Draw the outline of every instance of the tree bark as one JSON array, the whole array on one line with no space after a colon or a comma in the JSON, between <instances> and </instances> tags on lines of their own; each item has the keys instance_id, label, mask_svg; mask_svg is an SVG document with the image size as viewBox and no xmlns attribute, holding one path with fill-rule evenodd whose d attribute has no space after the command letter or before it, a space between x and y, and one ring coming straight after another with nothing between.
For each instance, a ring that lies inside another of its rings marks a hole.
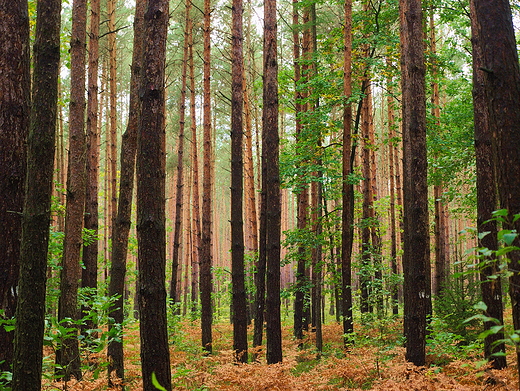
<instances>
[{"instance_id":1,"label":"tree bark","mask_svg":"<svg viewBox=\"0 0 520 391\"><path fill-rule=\"evenodd\" d=\"M20 260L20 276L18 288L18 302L16 312L16 324L14 349L12 389L16 391L39 391L41 387L45 309L45 300L49 227L51 216L51 197L53 189L53 177L57 116L58 82L60 51L61 0L56 0L38 1L37 8L36 36L34 47L34 60L31 123L28 141L26 193L23 220Z\"/></svg>"},{"instance_id":2,"label":"tree bark","mask_svg":"<svg viewBox=\"0 0 520 391\"><path fill-rule=\"evenodd\" d=\"M342 212L341 253L341 258L342 292L341 299L343 331L344 335L344 345L350 344L348 334L353 332L352 301L351 273L352 263L352 249L354 237L354 188L351 176L353 172L352 121L352 107L351 103L352 93L352 0L345 0L344 7L345 22L344 31L344 46L343 89L343 95L345 100L343 110L342 180L342 201L343 205Z\"/></svg>"},{"instance_id":3,"label":"tree bark","mask_svg":"<svg viewBox=\"0 0 520 391\"><path fill-rule=\"evenodd\" d=\"M277 51L277 33L276 0L265 0L264 5L264 72L262 130L262 167L265 167L265 176L263 189L265 196L262 206L265 210L265 223L266 271L266 316L267 364L282 362L281 318L280 307L280 245L281 223L281 202L279 168L278 102L278 87L277 78L278 74Z\"/></svg>"},{"instance_id":4,"label":"tree bark","mask_svg":"<svg viewBox=\"0 0 520 391\"><path fill-rule=\"evenodd\" d=\"M211 295L213 287L211 270L212 264L212 195L213 173L212 167L213 149L211 115L211 88L210 84L211 38L211 0L204 0L204 27L203 31L204 39L203 61L204 59L203 72L203 84L204 88L203 97L203 112L204 144L203 191L201 239L200 266L201 321L202 335L202 346L208 353L212 353L212 304Z\"/></svg>"},{"instance_id":5,"label":"tree bark","mask_svg":"<svg viewBox=\"0 0 520 391\"><path fill-rule=\"evenodd\" d=\"M244 68L243 63L243 7L242 0L234 0L232 6L232 59L231 114L231 244L232 279L233 335L233 347L235 358L238 362L247 362L247 312L245 282L244 255L245 251L243 221L243 95Z\"/></svg>"},{"instance_id":6,"label":"tree bark","mask_svg":"<svg viewBox=\"0 0 520 391\"><path fill-rule=\"evenodd\" d=\"M484 90L484 99L487 111L489 123L489 129L493 129L492 138L494 142L493 148L494 162L496 169L500 207L508 210L509 214L504 229L515 229L519 233L520 221L512 222L513 215L520 213L520 178L517 174L520 167L520 156L518 152L520 147L520 112L518 108L520 104L520 71L510 6L508 0L492 2L480 0L475 0L473 5L474 33L477 33L476 47L481 50L481 62L475 70L476 74L475 80L482 82ZM509 291L511 298L513 323L515 331L520 328L520 263L520 251L514 251L509 254L510 262L508 266L512 274L510 278ZM520 362L520 351L516 349L517 363ZM519 243L518 237L513 244L518 247ZM489 271L483 270L484 275ZM481 161L479 165L487 162Z\"/></svg>"},{"instance_id":7,"label":"tree bark","mask_svg":"<svg viewBox=\"0 0 520 391\"><path fill-rule=\"evenodd\" d=\"M85 229L92 230L97 239L89 245L83 247L83 264L81 282L83 288L91 288L93 294L97 289L98 259L98 242L97 238L98 230L98 201L99 147L98 116L98 81L99 59L99 38L100 4L100 0L93 0L91 3L91 9L89 43L88 60L88 90L87 113L86 131L87 139L87 152L86 169L87 175L86 196L84 225ZM80 326L84 329L93 329L95 326L91 320ZM82 308L82 314L86 315L92 309L86 307Z\"/></svg>"},{"instance_id":8,"label":"tree bark","mask_svg":"<svg viewBox=\"0 0 520 391\"><path fill-rule=\"evenodd\" d=\"M156 389L152 382L152 375L154 372L158 381L166 390L172 391L167 329L165 274L166 259L165 226L165 120L164 116L165 98L165 69L166 43L169 13L169 2L165 0L148 0L144 21L144 28L143 65L141 73L140 94L142 109L138 133L137 174L137 220L139 275L139 302L142 370L144 391L151 391Z\"/></svg>"},{"instance_id":9,"label":"tree bark","mask_svg":"<svg viewBox=\"0 0 520 391\"><path fill-rule=\"evenodd\" d=\"M120 161L121 168L117 216L114 222L113 229L111 261L109 291L109 296L118 295L111 309L111 315L114 320L114 324L108 327L112 328L122 324L124 319L124 291L128 245L128 239L131 226L131 211L134 187L134 181L137 144L137 135L140 118L141 104L139 96L139 86L142 63L144 19L146 0L136 0L134 23L134 38L131 71L129 115L126 129L122 137ZM114 371L117 378L124 379L124 367L123 346L122 341L111 341L108 346L109 365L108 370L110 382Z\"/></svg>"},{"instance_id":10,"label":"tree bark","mask_svg":"<svg viewBox=\"0 0 520 391\"><path fill-rule=\"evenodd\" d=\"M20 243L22 228L22 213L24 202L24 187L26 176L26 142L29 129L30 98L29 29L28 5L26 0L1 0L0 5L0 92L0 144L0 222L0 292L0 309L5 319L10 319L15 315L19 272ZM0 371L10 371L13 357L13 332L6 332L2 326L0 330Z\"/></svg>"},{"instance_id":11,"label":"tree bark","mask_svg":"<svg viewBox=\"0 0 520 391\"><path fill-rule=\"evenodd\" d=\"M71 47L71 92L69 110L69 150L67 184L66 190L67 194L65 224L65 234L61 275L58 320L62 321L67 318L78 319L77 296L81 275L80 256L82 244L82 230L83 226L86 191L86 138L84 122L85 104L86 29L86 21L87 5L85 0L74 0L73 5ZM79 380L82 376L81 372L78 339L72 337L65 340L56 355L56 363L61 367L56 371L68 381L72 375Z\"/></svg>"},{"instance_id":12,"label":"tree bark","mask_svg":"<svg viewBox=\"0 0 520 391\"><path fill-rule=\"evenodd\" d=\"M430 268L427 174L426 141L425 71L421 0L400 0L402 92L403 145L404 195L404 251L403 258L404 280L404 326L406 341L406 359L418 366L425 365L426 319L431 307Z\"/></svg>"}]
</instances>

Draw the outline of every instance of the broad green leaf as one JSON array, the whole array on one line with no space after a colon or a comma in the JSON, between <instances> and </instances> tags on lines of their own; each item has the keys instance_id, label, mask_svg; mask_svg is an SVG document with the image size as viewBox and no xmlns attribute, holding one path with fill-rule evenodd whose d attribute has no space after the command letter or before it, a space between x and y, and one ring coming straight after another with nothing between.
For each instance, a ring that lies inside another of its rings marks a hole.
<instances>
[{"instance_id":1,"label":"broad green leaf","mask_svg":"<svg viewBox=\"0 0 520 391\"><path fill-rule=\"evenodd\" d=\"M166 388L165 388L159 383L155 374L155 372L152 372L151 379L153 384L155 388L161 391L167 391Z\"/></svg>"}]
</instances>

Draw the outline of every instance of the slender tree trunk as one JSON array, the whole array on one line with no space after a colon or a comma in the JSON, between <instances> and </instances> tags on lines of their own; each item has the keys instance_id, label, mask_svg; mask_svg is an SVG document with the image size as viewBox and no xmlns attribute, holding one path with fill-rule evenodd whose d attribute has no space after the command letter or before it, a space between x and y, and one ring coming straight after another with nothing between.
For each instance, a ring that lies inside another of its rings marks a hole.
<instances>
[{"instance_id":1,"label":"slender tree trunk","mask_svg":"<svg viewBox=\"0 0 520 391\"><path fill-rule=\"evenodd\" d=\"M265 195L262 206L265 210L265 229L266 265L267 276L266 281L266 317L267 363L272 364L282 361L281 319L280 306L280 234L281 214L279 164L278 104L278 92L277 33L276 0L265 0L264 5L264 69L262 151L262 167L266 166L263 190Z\"/></svg>"},{"instance_id":2,"label":"slender tree trunk","mask_svg":"<svg viewBox=\"0 0 520 391\"><path fill-rule=\"evenodd\" d=\"M56 132L59 64L60 60L60 23L61 1L57 0L38 1L37 7L36 38L34 49L34 58L31 121L28 143L26 194L24 209L20 259L20 276L18 288L18 302L16 312L16 323L14 348L12 389L16 391L37 391L41 390L43 337L44 333L47 256L51 215L51 197L53 189L53 175Z\"/></svg>"},{"instance_id":3,"label":"slender tree trunk","mask_svg":"<svg viewBox=\"0 0 520 391\"><path fill-rule=\"evenodd\" d=\"M152 375L154 372L158 381L167 391L172 390L167 328L165 274L166 259L165 226L165 120L164 116L165 98L165 69L166 43L169 13L169 4L167 0L148 0L144 21L143 59L140 88L141 108L141 116L138 133L137 174L137 222L139 270L139 301L141 348L141 357L144 391L151 391L156 389L152 382Z\"/></svg>"},{"instance_id":4,"label":"slender tree trunk","mask_svg":"<svg viewBox=\"0 0 520 391\"><path fill-rule=\"evenodd\" d=\"M20 265L19 261L22 226L22 213L24 202L24 188L26 172L26 142L29 129L30 97L30 74L28 5L26 0L17 0L13 1L1 0L0 6L0 89L2 93L0 97L0 262L0 310L5 318L10 319L14 316L16 308L18 282ZM0 327L0 371L10 371L13 357L13 332L9 332Z\"/></svg>"},{"instance_id":5,"label":"slender tree trunk","mask_svg":"<svg viewBox=\"0 0 520 391\"><path fill-rule=\"evenodd\" d=\"M212 353L212 303L211 299L212 287L212 276L211 272L212 262L212 194L213 174L212 169L213 151L211 115L210 61L211 51L211 0L204 0L204 46L203 57L204 61L203 70L204 86L203 99L204 161L202 218L200 264L201 319L202 337L202 346L208 353Z\"/></svg>"},{"instance_id":6,"label":"slender tree trunk","mask_svg":"<svg viewBox=\"0 0 520 391\"><path fill-rule=\"evenodd\" d=\"M348 334L353 332L351 271L352 265L352 250L354 235L354 188L351 176L353 172L352 119L352 107L350 99L352 95L352 0L345 0L344 7L345 18L344 35L344 44L343 93L345 101L343 111L343 136L342 159L342 199L343 207L342 211L341 254L342 295L341 299L342 305L342 317L344 340L345 345L351 342Z\"/></svg>"},{"instance_id":7,"label":"slender tree trunk","mask_svg":"<svg viewBox=\"0 0 520 391\"><path fill-rule=\"evenodd\" d=\"M121 148L121 167L119 195L117 207L118 211L113 227L112 247L109 292L110 296L119 295L111 309L111 314L115 324L108 327L112 328L121 325L124 319L124 291L126 271L126 265L128 246L128 239L131 226L131 211L134 188L134 180L137 145L137 135L140 118L141 105L139 97L139 86L142 63L144 19L146 0L136 0L134 23L134 39L131 70L129 115L126 129L122 137ZM114 371L117 378L124 379L124 362L122 341L113 341L109 343L108 349L109 365L109 382Z\"/></svg>"},{"instance_id":8,"label":"slender tree trunk","mask_svg":"<svg viewBox=\"0 0 520 391\"><path fill-rule=\"evenodd\" d=\"M86 139L84 123L85 103L86 28L86 21L87 5L85 0L74 0L73 5L71 47L71 87L69 123L69 150L67 188L67 197L65 223L65 233L61 277L58 319L62 321L67 318L78 319L77 299L79 284L81 276L80 257L82 242L82 233L86 192ZM56 363L61 367L56 371L67 380L72 376L79 380L82 376L81 372L78 341L76 337L72 337L65 340L56 355Z\"/></svg>"},{"instance_id":9,"label":"slender tree trunk","mask_svg":"<svg viewBox=\"0 0 520 391\"><path fill-rule=\"evenodd\" d=\"M189 16L186 12L186 23L184 37L184 44L181 80L181 90L179 108L179 130L177 148L177 170L176 181L174 230L172 256L172 264L170 292L170 298L175 306L180 301L177 292L178 288L177 283L179 264L181 240L183 213L184 183L184 140L186 104L187 71L189 38L188 23ZM178 314L179 308L173 310Z\"/></svg>"},{"instance_id":10,"label":"slender tree trunk","mask_svg":"<svg viewBox=\"0 0 520 391\"><path fill-rule=\"evenodd\" d=\"M190 91L190 115L191 121L190 125L191 137L192 174L193 178L192 216L193 220L193 239L195 251L193 255L192 270L192 287L191 291L192 311L194 314L196 311L196 305L198 301L198 293L200 249L201 236L200 213L200 197L199 174L198 148L197 135L196 110L196 94L194 70L193 45L193 22L191 16L191 0L186 0L186 12L189 17L187 20L188 28L188 44Z\"/></svg>"},{"instance_id":11,"label":"slender tree trunk","mask_svg":"<svg viewBox=\"0 0 520 391\"><path fill-rule=\"evenodd\" d=\"M91 2L91 9L89 43L88 60L88 91L87 114L86 130L87 138L87 157L86 166L87 178L85 212L84 228L92 230L97 239L90 244L83 247L83 263L81 283L82 287L92 289L91 294L97 290L98 258L98 242L97 238L98 230L98 197L99 153L98 112L98 81L99 59L99 36L100 4L100 0L95 0ZM84 329L93 329L95 326L93 321L89 321L81 327ZM85 316L91 309L85 306L82 311Z\"/></svg>"},{"instance_id":12,"label":"slender tree trunk","mask_svg":"<svg viewBox=\"0 0 520 391\"><path fill-rule=\"evenodd\" d=\"M396 168L395 156L394 151L396 142L394 110L394 99L392 96L392 80L388 78L387 83L388 94L387 101L387 110L389 138L388 148L390 187L390 227L391 243L390 245L391 269L394 276L398 276L397 247L397 235L396 212L396 180L395 176ZM398 302L399 298L398 293L398 286L395 282L390 288L392 295L392 314L397 315L399 311ZM387 59L387 64L391 66L390 61Z\"/></svg>"},{"instance_id":13,"label":"slender tree trunk","mask_svg":"<svg viewBox=\"0 0 520 391\"><path fill-rule=\"evenodd\" d=\"M405 312L404 328L407 341L406 352L406 359L418 366L425 365L426 319L431 307L430 268L427 175L426 138L425 71L421 0L400 0L401 32L401 62L403 99L402 97L403 138L404 150L403 154L404 186L404 252L403 256Z\"/></svg>"},{"instance_id":14,"label":"slender tree trunk","mask_svg":"<svg viewBox=\"0 0 520 391\"><path fill-rule=\"evenodd\" d=\"M109 66L109 142L110 153L108 178L109 178L109 190L110 213L107 220L109 227L109 237L113 238L113 227L117 212L117 62L116 39L116 0L107 0L108 24L109 33L108 38Z\"/></svg>"},{"instance_id":15,"label":"slender tree trunk","mask_svg":"<svg viewBox=\"0 0 520 391\"><path fill-rule=\"evenodd\" d=\"M520 137L520 71L510 6L508 0L503 0L492 3L480 0L474 0L472 12L473 19L474 49L476 60L474 65L475 81L483 84L484 92L483 102L485 102L484 113L488 115L488 127L492 130L494 164L496 169L500 207L508 210L509 216L504 228L520 230L520 221L511 223L514 215L520 213L520 179L517 174L520 167L519 143ZM513 310L512 314L514 329L518 330L520 326L520 259L520 251L514 251L509 254L510 261L508 269L512 272L509 283L509 291ZM501 315L497 296L492 304L492 297L486 297L492 305L487 309ZM477 167L486 164L485 158L481 156L479 147ZM479 140L483 135L476 139L477 146L485 147L486 138ZM482 270L484 275L492 273L495 265L491 264L489 269ZM485 284L485 295L493 293L492 287ZM490 187L481 189L487 193L495 191L491 182ZM516 349L517 363L520 363L520 350ZM476 103L474 109L481 108ZM518 238L513 245L518 246ZM481 217L479 212L479 218L486 219L485 215Z\"/></svg>"},{"instance_id":16,"label":"slender tree trunk","mask_svg":"<svg viewBox=\"0 0 520 391\"><path fill-rule=\"evenodd\" d=\"M233 328L233 348L236 360L240 362L247 362L247 313L245 284L244 253L243 206L243 92L244 71L243 62L243 7L242 0L233 0L232 9L232 71L231 106L231 239L232 284Z\"/></svg>"}]
</instances>

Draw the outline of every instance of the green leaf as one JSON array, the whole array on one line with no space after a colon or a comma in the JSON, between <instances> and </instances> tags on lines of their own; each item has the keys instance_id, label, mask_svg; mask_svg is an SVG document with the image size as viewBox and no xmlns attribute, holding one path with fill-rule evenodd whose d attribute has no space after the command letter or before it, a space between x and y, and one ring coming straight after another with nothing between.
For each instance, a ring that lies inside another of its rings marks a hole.
<instances>
[{"instance_id":1,"label":"green leaf","mask_svg":"<svg viewBox=\"0 0 520 391\"><path fill-rule=\"evenodd\" d=\"M514 232L510 233L504 234L502 238L505 243L509 246L512 245L513 241L515 240L518 235L517 233L512 233Z\"/></svg>"},{"instance_id":2,"label":"green leaf","mask_svg":"<svg viewBox=\"0 0 520 391\"><path fill-rule=\"evenodd\" d=\"M508 210L506 209L501 209L499 210L493 211L492 214L494 217L501 216L507 216L508 214Z\"/></svg>"},{"instance_id":3,"label":"green leaf","mask_svg":"<svg viewBox=\"0 0 520 391\"><path fill-rule=\"evenodd\" d=\"M152 372L151 377L152 383L156 389L157 389L161 391L167 391L166 388L165 388L159 383L155 374L155 372Z\"/></svg>"},{"instance_id":4,"label":"green leaf","mask_svg":"<svg viewBox=\"0 0 520 391\"><path fill-rule=\"evenodd\" d=\"M482 232L478 233L478 239L482 239L489 234L490 234L490 231L484 231L486 232Z\"/></svg>"},{"instance_id":5,"label":"green leaf","mask_svg":"<svg viewBox=\"0 0 520 391\"><path fill-rule=\"evenodd\" d=\"M481 301L477 303L472 307L477 310L486 311L488 307L487 306L484 302Z\"/></svg>"}]
</instances>

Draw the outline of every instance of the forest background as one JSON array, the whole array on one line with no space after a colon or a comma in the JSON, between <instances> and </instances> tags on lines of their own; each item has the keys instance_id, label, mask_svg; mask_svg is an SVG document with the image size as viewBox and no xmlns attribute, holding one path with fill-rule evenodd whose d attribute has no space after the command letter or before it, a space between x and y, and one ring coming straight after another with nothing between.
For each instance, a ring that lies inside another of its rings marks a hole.
<instances>
[{"instance_id":1,"label":"forest background","mask_svg":"<svg viewBox=\"0 0 520 391\"><path fill-rule=\"evenodd\" d=\"M263 4L243 3L243 69L236 68L234 18L237 4L189 1L170 4L166 20L163 115L163 157L154 168L164 165L165 192L162 199L165 215L164 271L138 264L138 236L134 219L139 189L128 183L128 170L135 158L126 150L131 133L137 161L146 154L129 129L142 123L132 100L145 95L137 88L142 68L154 65L151 57L140 58L138 43L147 41L138 37L140 19L144 20L144 1L94 0L78 14L77 3L63 2L58 39L60 54L51 226L46 274L44 372L54 387L71 387L70 378L97 377L105 369L116 374L107 383L116 388L123 377L122 336L134 342L137 322L162 322L159 316L146 320L138 304L138 272L168 280L169 298L166 339L177 349L198 359L220 347L222 356L230 349L229 361L264 361L263 311L256 310L265 297L262 275L262 216L279 202L281 237L279 307L285 341L293 338L294 347L280 346L280 359L271 357L267 334L267 362L280 362L282 353L292 365L284 370L296 375L347 357L350 349L365 348L367 335L373 335L377 367L365 378L351 368L349 373L326 375L331 389L377 387L374 382L384 377L378 366L402 354L403 285L404 199L403 137L400 22L398 1L362 1L351 4L351 92L345 94L346 15L343 2L280 2L276 5L277 107L275 119L278 128L280 155L265 142L267 72L265 61ZM422 3L423 14L427 172L427 228L433 307L428 309L428 334L421 337L428 348L432 378L452 361L486 356L482 368L503 368L506 354L513 356L519 340L515 330L515 310L506 312L506 328L501 317L490 314L480 275L488 273L482 281L497 284L506 309L508 284L507 254L516 252L516 231L508 223L517 219L494 203L495 214L484 219L498 222L501 249L480 242L487 235L477 228L477 171L474 117L474 54L470 4L463 1L431 1ZM15 290L19 272L5 256L2 301L5 326L0 338L4 388L11 387L14 301L8 298ZM345 297L344 228L345 184L352 185L353 219L350 317L343 309ZM67 251L67 216L75 192L72 173L74 163L85 165L84 192L77 232ZM480 362L468 370L476 386L508 387L513 382L511 372L480 372ZM225 344L211 335L228 321L246 326L254 348L238 347L236 334ZM177 362L177 387L221 387L195 376L190 362ZM232 268L235 240L232 225L243 218L242 291ZM281 200L261 203L269 173L263 169L279 164ZM231 85L240 85L244 143L233 144L233 110L237 96ZM352 108L350 171L345 175L345 105ZM73 113L76 70L89 78L80 91L87 113ZM76 57L70 37L78 20L84 20L84 53ZM233 216L234 173L243 179L243 207ZM28 2L31 47L38 39L36 1ZM202 324L200 349L183 342L200 317ZM74 138L74 117L86 127ZM315 389L316 383L293 385L294 389ZM159 383L173 387L158 368ZM243 168L236 169L237 144ZM78 248L76 260L67 258L74 246ZM145 166L138 163L136 176L142 175ZM494 260L492 272L483 256ZM243 293L244 306L233 301ZM518 4L512 3L512 14L518 14ZM125 225L128 237L118 236ZM67 310L64 297L73 297ZM142 371L150 380L155 371ZM130 192L122 200L123 186ZM73 283L65 280L70 269ZM217 361L208 373L224 363ZM84 57L79 67L73 62Z\"/></svg>"}]
</instances>

